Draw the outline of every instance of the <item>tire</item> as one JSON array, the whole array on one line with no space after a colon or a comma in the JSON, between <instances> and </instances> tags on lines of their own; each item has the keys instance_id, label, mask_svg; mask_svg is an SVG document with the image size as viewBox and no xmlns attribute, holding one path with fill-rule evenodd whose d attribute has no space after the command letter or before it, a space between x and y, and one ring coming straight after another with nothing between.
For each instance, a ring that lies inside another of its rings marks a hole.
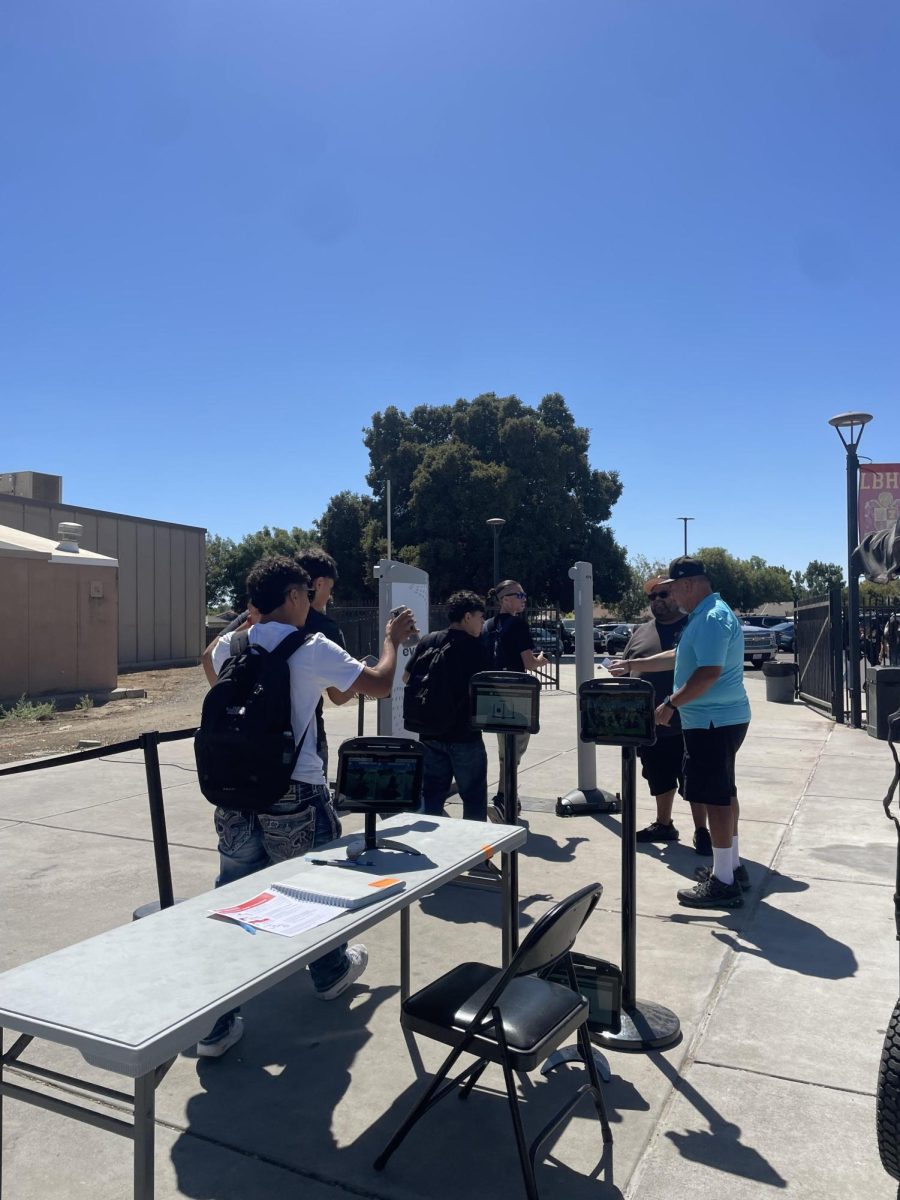
<instances>
[{"instance_id":1,"label":"tire","mask_svg":"<svg viewBox=\"0 0 900 1200\"><path fill-rule=\"evenodd\" d=\"M752 661L750 664L751 668L755 670L760 670L762 666L762 661Z\"/></svg>"},{"instance_id":2,"label":"tire","mask_svg":"<svg viewBox=\"0 0 900 1200\"><path fill-rule=\"evenodd\" d=\"M900 999L894 1008L885 1036L879 1068L876 1095L876 1127L879 1155L884 1169L894 1179L900 1181Z\"/></svg>"}]
</instances>

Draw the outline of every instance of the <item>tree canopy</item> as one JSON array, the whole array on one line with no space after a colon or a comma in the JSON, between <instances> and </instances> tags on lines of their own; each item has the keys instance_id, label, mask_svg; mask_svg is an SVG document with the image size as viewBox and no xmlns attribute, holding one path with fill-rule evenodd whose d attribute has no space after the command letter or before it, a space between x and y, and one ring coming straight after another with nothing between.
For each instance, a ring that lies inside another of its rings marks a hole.
<instances>
[{"instance_id":1,"label":"tree canopy","mask_svg":"<svg viewBox=\"0 0 900 1200\"><path fill-rule=\"evenodd\" d=\"M748 612L764 603L793 600L794 594L790 573L782 566L771 566L758 556L752 556L748 559L736 558L720 547L700 548L695 554L703 563L712 586L735 611Z\"/></svg>"},{"instance_id":2,"label":"tree canopy","mask_svg":"<svg viewBox=\"0 0 900 1200\"><path fill-rule=\"evenodd\" d=\"M371 456L367 481L376 499L364 536L364 554L371 562L385 552L386 483L391 480L393 556L427 570L436 598L464 586L484 592L493 582L493 536L486 519L499 516L507 521L500 535L500 576L518 578L537 599L570 601L569 567L578 559L593 562L596 594L602 599L614 600L622 593L628 578L624 552L606 524L623 488L616 472L593 470L588 462L589 432L576 424L562 396L546 395L535 409L523 404L517 397L489 393L443 406L418 406L406 414L392 406L375 415L363 438Z\"/></svg>"},{"instance_id":3,"label":"tree canopy","mask_svg":"<svg viewBox=\"0 0 900 1200\"><path fill-rule=\"evenodd\" d=\"M207 535L207 605L214 606L225 603L240 609L246 607L246 577L254 563L264 556L278 554L293 556L306 547L321 542L317 533L296 527L290 530L265 526L261 530L247 535L237 544L231 539Z\"/></svg>"}]
</instances>

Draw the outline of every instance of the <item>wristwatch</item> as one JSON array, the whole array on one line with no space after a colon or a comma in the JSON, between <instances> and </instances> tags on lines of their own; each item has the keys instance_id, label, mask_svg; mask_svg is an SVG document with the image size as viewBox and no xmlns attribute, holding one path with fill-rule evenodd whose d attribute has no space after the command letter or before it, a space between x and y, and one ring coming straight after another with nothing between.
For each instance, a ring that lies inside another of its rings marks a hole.
<instances>
[{"instance_id":1,"label":"wristwatch","mask_svg":"<svg viewBox=\"0 0 900 1200\"><path fill-rule=\"evenodd\" d=\"M677 707L672 702L671 695L667 695L662 702L662 705L668 707L677 713Z\"/></svg>"}]
</instances>

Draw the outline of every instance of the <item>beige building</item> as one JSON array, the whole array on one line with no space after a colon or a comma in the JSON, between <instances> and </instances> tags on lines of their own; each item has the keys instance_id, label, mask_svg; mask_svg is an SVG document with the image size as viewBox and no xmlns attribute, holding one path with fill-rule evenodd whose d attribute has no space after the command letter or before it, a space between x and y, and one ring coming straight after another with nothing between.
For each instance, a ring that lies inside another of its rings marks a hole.
<instances>
[{"instance_id":1,"label":"beige building","mask_svg":"<svg viewBox=\"0 0 900 1200\"><path fill-rule=\"evenodd\" d=\"M196 664L205 646L205 529L63 504L61 477L32 472L0 473L0 524L58 542L57 532L60 521L82 525L81 548L118 561L118 670Z\"/></svg>"},{"instance_id":2,"label":"beige building","mask_svg":"<svg viewBox=\"0 0 900 1200\"><path fill-rule=\"evenodd\" d=\"M117 561L113 558L83 550L71 537L59 542L0 525L0 607L4 614L4 650L0 658L0 701L8 702L19 697L71 692L82 694L115 688L117 679L117 624L118 610Z\"/></svg>"}]
</instances>

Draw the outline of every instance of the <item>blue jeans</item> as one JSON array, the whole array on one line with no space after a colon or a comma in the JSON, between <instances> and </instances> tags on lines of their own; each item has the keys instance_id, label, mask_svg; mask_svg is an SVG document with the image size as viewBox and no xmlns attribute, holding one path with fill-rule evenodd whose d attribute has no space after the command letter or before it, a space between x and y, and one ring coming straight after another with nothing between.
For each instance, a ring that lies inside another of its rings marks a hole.
<instances>
[{"instance_id":1,"label":"blue jeans","mask_svg":"<svg viewBox=\"0 0 900 1200\"><path fill-rule=\"evenodd\" d=\"M475 742L449 742L421 739L420 743L424 752L423 801L421 812L431 815L441 815L454 776L462 799L464 819L485 821L487 817L487 754L480 736Z\"/></svg>"},{"instance_id":2,"label":"blue jeans","mask_svg":"<svg viewBox=\"0 0 900 1200\"><path fill-rule=\"evenodd\" d=\"M267 866L306 854L311 849L340 837L341 826L330 800L327 787L296 782L270 813L256 813L216 808L215 815L220 867L215 887L231 883ZM309 964L310 974L316 991L327 990L342 977L350 965L344 944Z\"/></svg>"}]
</instances>

